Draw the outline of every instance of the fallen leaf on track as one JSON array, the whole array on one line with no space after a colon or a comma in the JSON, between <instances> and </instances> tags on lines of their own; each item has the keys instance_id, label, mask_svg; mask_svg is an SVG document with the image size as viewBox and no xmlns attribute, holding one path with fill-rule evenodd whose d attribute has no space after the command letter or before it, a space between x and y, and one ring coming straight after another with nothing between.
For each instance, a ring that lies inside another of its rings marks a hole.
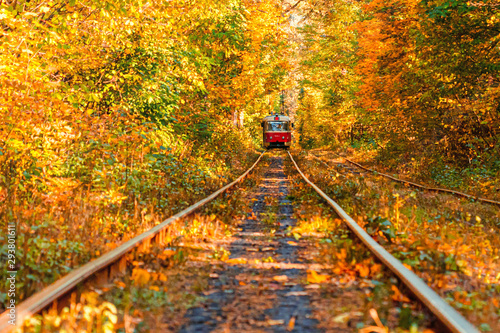
<instances>
[{"instance_id":1,"label":"fallen leaf on track","mask_svg":"<svg viewBox=\"0 0 500 333\"><path fill-rule=\"evenodd\" d=\"M281 275L279 276L275 276L274 275L273 280L279 282L284 282L288 281L288 277L285 275Z\"/></svg>"},{"instance_id":2,"label":"fallen leaf on track","mask_svg":"<svg viewBox=\"0 0 500 333\"><path fill-rule=\"evenodd\" d=\"M350 319L354 317L359 317L363 316L363 313L359 312L348 312L346 313L340 314L333 318L333 321L336 323L347 323L349 320Z\"/></svg>"},{"instance_id":3,"label":"fallen leaf on track","mask_svg":"<svg viewBox=\"0 0 500 333\"><path fill-rule=\"evenodd\" d=\"M380 264L374 264L370 269L372 274L374 274L380 272L382 268L382 265Z\"/></svg>"},{"instance_id":4,"label":"fallen leaf on track","mask_svg":"<svg viewBox=\"0 0 500 333\"><path fill-rule=\"evenodd\" d=\"M392 285L391 290L395 293L390 297L395 301L409 303L410 301L410 299L402 294L398 288L394 285Z\"/></svg>"},{"instance_id":5,"label":"fallen leaf on track","mask_svg":"<svg viewBox=\"0 0 500 333\"><path fill-rule=\"evenodd\" d=\"M380 319L376 310L372 308L369 312L371 316L377 325L378 326L370 326L359 330L359 333L388 333L389 331L382 323Z\"/></svg>"},{"instance_id":6,"label":"fallen leaf on track","mask_svg":"<svg viewBox=\"0 0 500 333\"><path fill-rule=\"evenodd\" d=\"M413 268L409 265L405 263L402 264L408 269L408 270L413 271Z\"/></svg>"},{"instance_id":7,"label":"fallen leaf on track","mask_svg":"<svg viewBox=\"0 0 500 333\"><path fill-rule=\"evenodd\" d=\"M120 281L115 281L115 283L118 287L122 289L126 287L126 284L124 282Z\"/></svg>"},{"instance_id":8,"label":"fallen leaf on track","mask_svg":"<svg viewBox=\"0 0 500 333\"><path fill-rule=\"evenodd\" d=\"M284 295L287 296L306 296L308 295L307 292L303 291L294 291L292 292L288 292L288 293Z\"/></svg>"},{"instance_id":9,"label":"fallen leaf on track","mask_svg":"<svg viewBox=\"0 0 500 333\"><path fill-rule=\"evenodd\" d=\"M294 329L295 323L295 316L292 316L290 319L289 323L287 327L287 331L292 331Z\"/></svg>"},{"instance_id":10,"label":"fallen leaf on track","mask_svg":"<svg viewBox=\"0 0 500 333\"><path fill-rule=\"evenodd\" d=\"M347 323L350 318L350 313L345 313L338 315L332 319L333 322L338 323Z\"/></svg>"},{"instance_id":11,"label":"fallen leaf on track","mask_svg":"<svg viewBox=\"0 0 500 333\"><path fill-rule=\"evenodd\" d=\"M247 260L243 258L233 258L225 260L226 263L231 264L246 264L247 262Z\"/></svg>"},{"instance_id":12,"label":"fallen leaf on track","mask_svg":"<svg viewBox=\"0 0 500 333\"><path fill-rule=\"evenodd\" d=\"M307 281L310 283L321 283L325 282L330 279L330 276L328 275L319 274L315 271L313 270L307 270Z\"/></svg>"},{"instance_id":13,"label":"fallen leaf on track","mask_svg":"<svg viewBox=\"0 0 500 333\"><path fill-rule=\"evenodd\" d=\"M358 333L388 333L388 331L386 328L382 328L377 326L369 326L364 328L363 328L358 331Z\"/></svg>"},{"instance_id":14,"label":"fallen leaf on track","mask_svg":"<svg viewBox=\"0 0 500 333\"><path fill-rule=\"evenodd\" d=\"M175 251L171 249L165 249L158 257L159 259L164 260L165 260L175 255L176 251Z\"/></svg>"},{"instance_id":15,"label":"fallen leaf on track","mask_svg":"<svg viewBox=\"0 0 500 333\"><path fill-rule=\"evenodd\" d=\"M356 269L359 273L360 277L364 278L368 277L370 272L370 268L368 266L361 264L356 264Z\"/></svg>"},{"instance_id":16,"label":"fallen leaf on track","mask_svg":"<svg viewBox=\"0 0 500 333\"><path fill-rule=\"evenodd\" d=\"M318 289L321 287L317 284L313 284L305 286L306 289Z\"/></svg>"},{"instance_id":17,"label":"fallen leaf on track","mask_svg":"<svg viewBox=\"0 0 500 333\"><path fill-rule=\"evenodd\" d=\"M119 245L116 243L107 243L106 246L108 250L111 250L117 247Z\"/></svg>"},{"instance_id":18,"label":"fallen leaf on track","mask_svg":"<svg viewBox=\"0 0 500 333\"><path fill-rule=\"evenodd\" d=\"M147 270L138 268L134 268L132 272L132 280L134 280L134 285L139 286L143 286L148 283L151 277L151 275Z\"/></svg>"}]
</instances>

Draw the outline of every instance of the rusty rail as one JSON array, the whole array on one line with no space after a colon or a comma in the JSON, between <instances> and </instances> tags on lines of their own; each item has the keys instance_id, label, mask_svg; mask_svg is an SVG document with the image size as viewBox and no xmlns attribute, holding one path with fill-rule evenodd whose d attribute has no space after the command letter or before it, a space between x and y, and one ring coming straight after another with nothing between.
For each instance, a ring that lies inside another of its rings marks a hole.
<instances>
[{"instance_id":1,"label":"rusty rail","mask_svg":"<svg viewBox=\"0 0 500 333\"><path fill-rule=\"evenodd\" d=\"M472 195L465 193L447 189L431 187L423 185L409 181L403 180L368 168L363 166L358 163L348 159L345 157L338 155L336 155L344 159L348 162L356 166L357 167L370 172L376 174L383 176L397 182L404 183L414 187L420 188L426 190L438 192L448 193L467 198L472 199L479 201L497 205L500 205L500 201L497 201ZM310 155L321 161L321 159L313 154Z\"/></svg>"},{"instance_id":2,"label":"rusty rail","mask_svg":"<svg viewBox=\"0 0 500 333\"><path fill-rule=\"evenodd\" d=\"M349 227L377 258L385 264L416 296L451 332L458 333L479 333L479 331L459 313L447 303L420 278L416 274L409 270L378 243L360 226L333 200L328 196L305 176L300 169L290 153L288 152L290 158L299 173L306 182L313 187L320 196L328 202Z\"/></svg>"},{"instance_id":3,"label":"rusty rail","mask_svg":"<svg viewBox=\"0 0 500 333\"><path fill-rule=\"evenodd\" d=\"M39 312L74 289L79 284L97 274L104 274L105 278L108 279L122 272L126 269L126 261L124 255L128 253L135 248L141 247L148 248L152 242L163 243L168 226L182 218L192 213L241 181L252 171L262 158L265 152L263 152L252 166L244 173L234 181L187 208L167 219L160 224L128 241L113 250L86 264L72 271L67 275L25 300L16 307L16 325L12 325L8 323L8 310L0 315L0 332L10 332L16 328L18 322L21 326L28 317Z\"/></svg>"}]
</instances>

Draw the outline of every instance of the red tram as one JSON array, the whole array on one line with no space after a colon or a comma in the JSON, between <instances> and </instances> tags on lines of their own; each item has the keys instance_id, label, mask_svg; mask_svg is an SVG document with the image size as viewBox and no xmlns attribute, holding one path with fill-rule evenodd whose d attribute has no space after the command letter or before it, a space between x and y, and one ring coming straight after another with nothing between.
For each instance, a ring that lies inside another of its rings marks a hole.
<instances>
[{"instance_id":1,"label":"red tram","mask_svg":"<svg viewBox=\"0 0 500 333\"><path fill-rule=\"evenodd\" d=\"M271 115L264 118L261 124L263 128L263 141L265 149L276 148L281 148L288 149L291 145L291 127L293 127L289 117L287 116L275 114L276 115Z\"/></svg>"}]
</instances>

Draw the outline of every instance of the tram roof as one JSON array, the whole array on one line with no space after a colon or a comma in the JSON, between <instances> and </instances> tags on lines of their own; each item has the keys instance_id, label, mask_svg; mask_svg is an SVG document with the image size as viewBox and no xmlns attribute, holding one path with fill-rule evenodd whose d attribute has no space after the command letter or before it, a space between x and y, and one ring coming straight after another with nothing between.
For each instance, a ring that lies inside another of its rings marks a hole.
<instances>
[{"instance_id":1,"label":"tram roof","mask_svg":"<svg viewBox=\"0 0 500 333\"><path fill-rule=\"evenodd\" d=\"M264 121L275 121L276 116L280 117L279 118L279 121L290 121L290 118L288 116L282 115L269 115L271 116L266 116L264 119Z\"/></svg>"}]
</instances>

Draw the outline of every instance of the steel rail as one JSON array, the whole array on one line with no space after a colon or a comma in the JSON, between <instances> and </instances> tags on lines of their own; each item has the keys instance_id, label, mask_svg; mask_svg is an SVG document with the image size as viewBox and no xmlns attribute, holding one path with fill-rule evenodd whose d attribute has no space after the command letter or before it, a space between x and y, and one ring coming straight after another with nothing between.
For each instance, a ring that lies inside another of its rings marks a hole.
<instances>
[{"instance_id":1,"label":"steel rail","mask_svg":"<svg viewBox=\"0 0 500 333\"><path fill-rule=\"evenodd\" d=\"M441 188L436 188L423 185L409 181L403 180L368 168L363 166L362 165L347 158L339 155L336 155L344 159L348 162L360 168L375 174L381 175L390 179L394 181L404 183L414 187L420 188L426 190L440 192L448 193L479 201L497 205L500 205L500 201L497 201L472 195L465 193L457 191ZM318 159L320 158L313 154L311 155Z\"/></svg>"},{"instance_id":2,"label":"steel rail","mask_svg":"<svg viewBox=\"0 0 500 333\"><path fill-rule=\"evenodd\" d=\"M119 262L125 254L142 245L149 246L150 242L153 238L158 237L158 241L162 242L162 233L166 232L168 226L182 218L192 213L241 181L251 172L260 161L265 153L264 151L250 168L237 179L221 188L207 197L165 220L160 224L141 234L94 260L72 271L68 274L27 299L21 303L16 308L16 325L8 324L9 316L8 310L0 315L0 332L5 333L18 328L17 322L21 326L28 317L39 312L67 293L74 289L77 285L93 276L95 274Z\"/></svg>"},{"instance_id":3,"label":"steel rail","mask_svg":"<svg viewBox=\"0 0 500 333\"><path fill-rule=\"evenodd\" d=\"M349 227L377 258L385 264L416 296L451 332L458 333L479 333L479 331L458 312L446 302L421 279L414 273L408 269L379 244L360 226L333 200L306 177L300 169L290 153L288 152L289 157L304 180L316 190L316 192L332 206L337 213L346 223Z\"/></svg>"},{"instance_id":4,"label":"steel rail","mask_svg":"<svg viewBox=\"0 0 500 333\"><path fill-rule=\"evenodd\" d=\"M310 155L315 159L322 163L323 164L328 168L331 168L331 166L327 164L327 163L318 157L311 153ZM336 171L338 174L344 176L342 177L346 177L346 175L341 171L336 170ZM349 171L352 173L352 171L348 170Z\"/></svg>"}]
</instances>

